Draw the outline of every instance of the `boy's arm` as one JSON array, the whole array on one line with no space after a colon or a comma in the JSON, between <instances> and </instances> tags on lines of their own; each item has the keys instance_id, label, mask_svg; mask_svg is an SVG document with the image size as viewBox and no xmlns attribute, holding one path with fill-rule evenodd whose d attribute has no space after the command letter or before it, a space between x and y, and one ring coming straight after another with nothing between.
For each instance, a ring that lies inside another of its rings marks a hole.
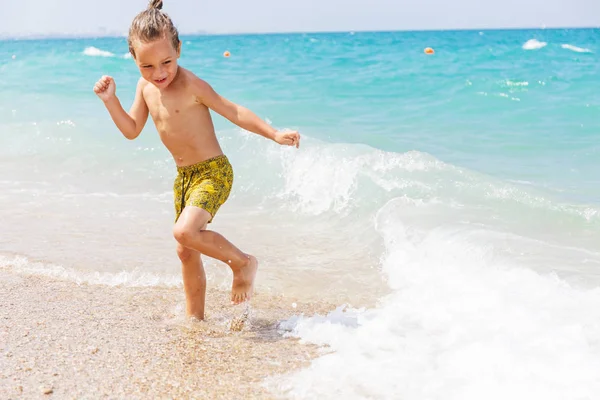
<instances>
[{"instance_id":1,"label":"boy's arm","mask_svg":"<svg viewBox=\"0 0 600 400\"><path fill-rule=\"evenodd\" d=\"M230 121L244 129L275 141L280 144L284 144L299 147L300 136L298 132L283 132L279 131L268 124L247 108L236 104L219 95L207 82L197 78L194 82L196 93L200 101L205 105Z\"/></svg>"},{"instance_id":2,"label":"boy's arm","mask_svg":"<svg viewBox=\"0 0 600 400\"><path fill-rule=\"evenodd\" d=\"M129 113L125 111L115 93L116 85L113 78L104 76L99 80L94 89L97 95L102 99L114 122L118 128L126 138L132 140L139 136L147 120L149 112L148 108L143 97L143 89L146 82L142 79L139 80L136 90L135 98Z\"/></svg>"}]
</instances>

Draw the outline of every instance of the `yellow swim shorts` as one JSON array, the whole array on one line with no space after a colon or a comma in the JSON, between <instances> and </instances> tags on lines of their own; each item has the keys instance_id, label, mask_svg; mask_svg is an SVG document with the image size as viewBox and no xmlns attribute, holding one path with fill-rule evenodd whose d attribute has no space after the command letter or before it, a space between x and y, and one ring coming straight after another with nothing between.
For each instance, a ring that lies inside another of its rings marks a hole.
<instances>
[{"instance_id":1,"label":"yellow swim shorts","mask_svg":"<svg viewBox=\"0 0 600 400\"><path fill-rule=\"evenodd\" d=\"M210 223L221 205L225 203L230 193L233 182L233 170L231 165L225 155L221 155L190 166L178 167L178 174L174 183L174 194L175 210L176 214L175 221L178 219L185 206L195 206L203 209L210 213L211 218L208 222Z\"/></svg>"}]
</instances>

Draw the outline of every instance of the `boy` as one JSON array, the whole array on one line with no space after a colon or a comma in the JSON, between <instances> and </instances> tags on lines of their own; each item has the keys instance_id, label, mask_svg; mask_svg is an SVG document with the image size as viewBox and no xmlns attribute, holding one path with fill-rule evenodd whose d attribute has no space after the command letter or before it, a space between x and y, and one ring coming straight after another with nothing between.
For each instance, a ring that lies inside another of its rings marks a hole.
<instances>
[{"instance_id":1,"label":"boy","mask_svg":"<svg viewBox=\"0 0 600 400\"><path fill-rule=\"evenodd\" d=\"M94 85L94 91L103 101L115 124L126 138L133 140L140 134L150 114L162 141L174 158L178 171L174 186L176 216L173 234L178 243L177 252L182 264L183 279L186 296L186 315L204 320L206 281L200 253L227 263L233 271L231 302L238 304L251 298L258 265L256 258L243 252L218 233L206 229L220 207L228 198L233 181L233 170L218 142L209 110L213 110L242 128L261 135L280 144L299 147L300 137L299 132L283 132L275 130L249 110L233 103L217 94L208 83L178 65L181 48L178 32L169 16L161 11L162 0L152 0L148 9L137 15L131 25L128 39L130 51L141 73L132 107L128 114L122 107L115 93L116 85L112 77L104 76Z\"/></svg>"}]
</instances>

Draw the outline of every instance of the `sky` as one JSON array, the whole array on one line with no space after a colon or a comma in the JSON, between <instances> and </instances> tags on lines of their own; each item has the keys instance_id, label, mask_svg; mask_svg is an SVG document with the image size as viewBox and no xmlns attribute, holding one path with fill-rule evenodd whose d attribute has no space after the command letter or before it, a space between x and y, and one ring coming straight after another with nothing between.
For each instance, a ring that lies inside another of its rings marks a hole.
<instances>
[{"instance_id":1,"label":"sky","mask_svg":"<svg viewBox=\"0 0 600 400\"><path fill-rule=\"evenodd\" d=\"M309 32L326 31L397 30L512 28L532 27L600 27L600 0L300 0L217 0L210 2L199 0L164 0L164 11L170 15L181 33ZM147 0L0 0L0 36L33 36L108 35L125 34L133 17L147 6Z\"/></svg>"}]
</instances>

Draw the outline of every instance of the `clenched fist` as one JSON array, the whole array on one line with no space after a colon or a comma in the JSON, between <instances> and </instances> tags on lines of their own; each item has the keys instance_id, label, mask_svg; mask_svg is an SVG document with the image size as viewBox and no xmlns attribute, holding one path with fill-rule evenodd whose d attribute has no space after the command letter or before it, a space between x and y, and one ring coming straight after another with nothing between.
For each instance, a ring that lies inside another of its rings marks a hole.
<instances>
[{"instance_id":1,"label":"clenched fist","mask_svg":"<svg viewBox=\"0 0 600 400\"><path fill-rule=\"evenodd\" d=\"M116 90L116 85L114 80L112 77L104 75L98 80L93 89L100 99L101 99L105 102L109 101L110 99L114 98Z\"/></svg>"}]
</instances>

